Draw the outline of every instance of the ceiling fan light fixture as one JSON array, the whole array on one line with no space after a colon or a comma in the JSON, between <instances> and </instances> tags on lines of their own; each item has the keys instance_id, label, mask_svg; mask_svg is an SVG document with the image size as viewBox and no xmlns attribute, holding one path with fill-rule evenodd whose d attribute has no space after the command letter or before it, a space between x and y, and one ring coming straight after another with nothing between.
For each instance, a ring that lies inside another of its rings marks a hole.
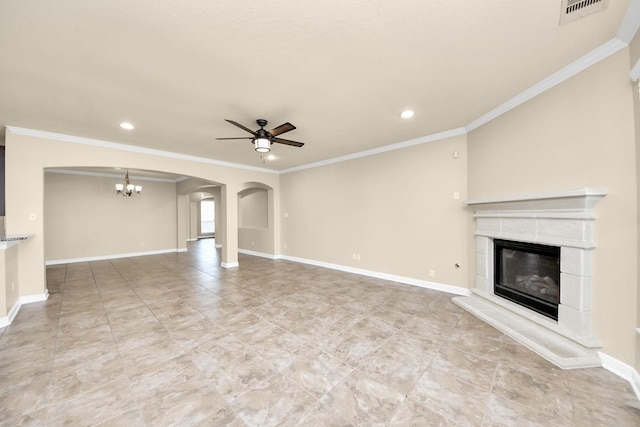
<instances>
[{"instance_id":1,"label":"ceiling fan light fixture","mask_svg":"<svg viewBox=\"0 0 640 427\"><path fill-rule=\"evenodd\" d=\"M255 151L259 152L260 153L266 153L270 151L270 140L266 138L255 138L254 141L255 147Z\"/></svg>"},{"instance_id":2,"label":"ceiling fan light fixture","mask_svg":"<svg viewBox=\"0 0 640 427\"><path fill-rule=\"evenodd\" d=\"M279 136L296 128L295 126L287 122L268 131L264 129L268 122L264 119L259 119L255 121L261 128L255 131L254 131L241 124L229 119L224 119L229 123L253 135L252 137L243 137L215 138L218 140L249 140L254 144L254 148L256 152L263 154L270 152L271 144L276 143L297 147L302 147L304 143L281 138Z\"/></svg>"}]
</instances>

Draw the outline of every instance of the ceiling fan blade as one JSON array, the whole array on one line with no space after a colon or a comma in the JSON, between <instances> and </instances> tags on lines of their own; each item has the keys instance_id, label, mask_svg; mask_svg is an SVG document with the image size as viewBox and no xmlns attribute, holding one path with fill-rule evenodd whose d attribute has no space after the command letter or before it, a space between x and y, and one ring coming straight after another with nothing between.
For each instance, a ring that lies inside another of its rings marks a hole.
<instances>
[{"instance_id":1,"label":"ceiling fan blade","mask_svg":"<svg viewBox=\"0 0 640 427\"><path fill-rule=\"evenodd\" d=\"M273 142L279 143L292 146L298 147L302 147L304 144L305 143L290 140L279 138L273 138Z\"/></svg>"},{"instance_id":2,"label":"ceiling fan blade","mask_svg":"<svg viewBox=\"0 0 640 427\"><path fill-rule=\"evenodd\" d=\"M250 140L254 138L252 137L232 137L230 138L216 138L216 140L231 140L244 139L248 139Z\"/></svg>"},{"instance_id":3,"label":"ceiling fan blade","mask_svg":"<svg viewBox=\"0 0 640 427\"><path fill-rule=\"evenodd\" d=\"M269 132L272 136L276 136L295 129L297 128L289 122L287 122L269 131Z\"/></svg>"},{"instance_id":4,"label":"ceiling fan blade","mask_svg":"<svg viewBox=\"0 0 640 427\"><path fill-rule=\"evenodd\" d=\"M224 120L248 132L254 135L257 133L248 128L236 122L231 120L226 119Z\"/></svg>"}]
</instances>

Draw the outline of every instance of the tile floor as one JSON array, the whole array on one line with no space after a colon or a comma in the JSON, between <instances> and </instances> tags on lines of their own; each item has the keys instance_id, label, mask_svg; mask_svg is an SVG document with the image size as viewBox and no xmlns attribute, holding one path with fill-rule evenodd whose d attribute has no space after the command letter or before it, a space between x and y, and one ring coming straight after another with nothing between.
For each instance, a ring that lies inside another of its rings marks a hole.
<instances>
[{"instance_id":1,"label":"tile floor","mask_svg":"<svg viewBox=\"0 0 640 427\"><path fill-rule=\"evenodd\" d=\"M467 426L640 426L640 406L628 383L603 369L561 371L450 302L448 294L291 262L241 255L238 269L222 269L212 239L191 243L188 252L47 267L49 301L24 305L12 325L0 330L0 426L326 426Z\"/></svg>"}]
</instances>

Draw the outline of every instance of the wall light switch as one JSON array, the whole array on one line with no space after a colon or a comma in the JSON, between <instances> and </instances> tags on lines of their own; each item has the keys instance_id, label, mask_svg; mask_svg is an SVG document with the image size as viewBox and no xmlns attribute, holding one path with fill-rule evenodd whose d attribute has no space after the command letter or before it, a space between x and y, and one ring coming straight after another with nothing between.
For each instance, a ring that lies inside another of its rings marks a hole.
<instances>
[{"instance_id":1,"label":"wall light switch","mask_svg":"<svg viewBox=\"0 0 640 427\"><path fill-rule=\"evenodd\" d=\"M460 199L460 193L458 192L454 192L453 195L453 199L456 200Z\"/></svg>"}]
</instances>

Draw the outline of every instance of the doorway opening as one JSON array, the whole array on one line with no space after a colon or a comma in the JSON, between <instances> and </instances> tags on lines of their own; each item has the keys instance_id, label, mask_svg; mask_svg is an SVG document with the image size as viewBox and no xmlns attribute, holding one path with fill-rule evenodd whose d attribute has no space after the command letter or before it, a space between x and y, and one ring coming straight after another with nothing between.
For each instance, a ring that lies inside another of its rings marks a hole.
<instances>
[{"instance_id":1,"label":"doorway opening","mask_svg":"<svg viewBox=\"0 0 640 427\"><path fill-rule=\"evenodd\" d=\"M215 237L215 199L211 198L209 199L204 199L200 201L200 208L199 237Z\"/></svg>"}]
</instances>

